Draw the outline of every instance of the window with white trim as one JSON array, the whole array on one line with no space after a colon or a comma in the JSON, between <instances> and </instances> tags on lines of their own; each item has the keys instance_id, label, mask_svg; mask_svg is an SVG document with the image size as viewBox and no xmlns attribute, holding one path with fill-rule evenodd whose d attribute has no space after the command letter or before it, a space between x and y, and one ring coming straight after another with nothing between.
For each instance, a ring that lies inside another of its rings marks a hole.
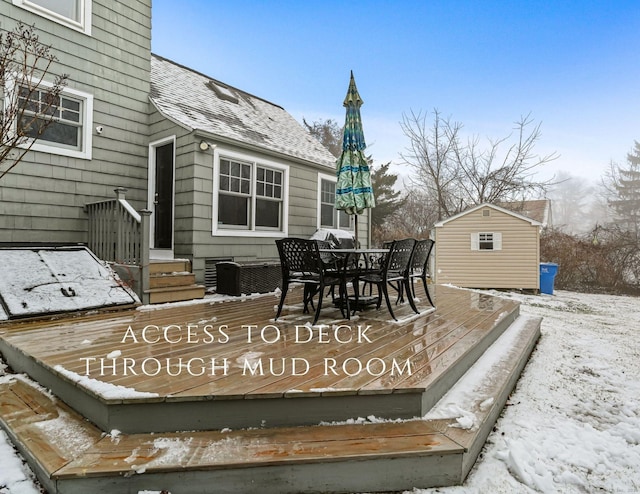
<instances>
[{"instance_id":1,"label":"window with white trim","mask_svg":"<svg viewBox=\"0 0 640 494\"><path fill-rule=\"evenodd\" d=\"M215 220L214 233L229 234L248 232L278 233L286 231L286 191L287 169L280 165L222 155L217 161L217 207L214 213Z\"/></svg>"},{"instance_id":2,"label":"window with white trim","mask_svg":"<svg viewBox=\"0 0 640 494\"><path fill-rule=\"evenodd\" d=\"M13 4L21 7L32 12L89 35L91 34L91 12L92 0L13 0Z\"/></svg>"},{"instance_id":3,"label":"window with white trim","mask_svg":"<svg viewBox=\"0 0 640 494\"><path fill-rule=\"evenodd\" d=\"M318 209L319 213L318 228L331 228L349 230L353 230L351 216L343 211L335 209L336 179L327 175L319 174L319 191L318 196L319 200Z\"/></svg>"},{"instance_id":4,"label":"window with white trim","mask_svg":"<svg viewBox=\"0 0 640 494\"><path fill-rule=\"evenodd\" d=\"M92 95L69 88L65 88L57 99L51 104L46 101L47 93L42 87L49 84L41 82L41 89L36 89L29 92L25 87L17 87L19 102L19 106L25 109L22 115L16 123L16 130L23 133L28 137L37 139L31 148L31 150L87 159L91 159L91 135L93 103ZM53 121L41 132L42 121L36 117L45 113L49 114L53 117Z\"/></svg>"},{"instance_id":5,"label":"window with white trim","mask_svg":"<svg viewBox=\"0 0 640 494\"><path fill-rule=\"evenodd\" d=\"M491 251L502 250L502 234L499 232L478 232L471 234L471 250L478 251Z\"/></svg>"}]
</instances>

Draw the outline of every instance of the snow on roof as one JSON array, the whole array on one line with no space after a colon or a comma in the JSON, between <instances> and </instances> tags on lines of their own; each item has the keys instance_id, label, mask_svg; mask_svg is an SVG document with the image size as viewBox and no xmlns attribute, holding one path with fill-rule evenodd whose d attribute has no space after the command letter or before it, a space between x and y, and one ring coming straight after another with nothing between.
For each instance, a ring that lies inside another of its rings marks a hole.
<instances>
[{"instance_id":1,"label":"snow on roof","mask_svg":"<svg viewBox=\"0 0 640 494\"><path fill-rule=\"evenodd\" d=\"M257 146L258 148L329 167L334 170L336 158L298 122L281 107L156 55L152 55L151 64L151 100L160 113L167 118L188 129L230 140L240 145Z\"/></svg>"}]
</instances>

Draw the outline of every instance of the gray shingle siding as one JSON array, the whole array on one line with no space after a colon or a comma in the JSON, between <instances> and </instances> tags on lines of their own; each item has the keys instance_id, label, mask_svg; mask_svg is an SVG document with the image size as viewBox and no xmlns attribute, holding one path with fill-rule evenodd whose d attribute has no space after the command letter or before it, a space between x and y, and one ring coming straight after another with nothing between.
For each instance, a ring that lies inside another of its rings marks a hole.
<instances>
[{"instance_id":1,"label":"gray shingle siding","mask_svg":"<svg viewBox=\"0 0 640 494\"><path fill-rule=\"evenodd\" d=\"M5 1L0 2L1 29L10 30L20 21L34 25L42 42L50 45L58 60L51 72L69 74L68 87L93 94L92 160L61 156L44 152L29 152L21 163L2 179L0 190L0 242L86 242L86 217L82 209L86 203L114 197L113 189L119 185L129 189L128 196L136 208L146 205L146 184L150 74L151 0L129 0L125 2L114 2L107 0L92 0L92 35L88 36ZM105 129L101 136L94 131L99 124Z\"/></svg>"}]
</instances>

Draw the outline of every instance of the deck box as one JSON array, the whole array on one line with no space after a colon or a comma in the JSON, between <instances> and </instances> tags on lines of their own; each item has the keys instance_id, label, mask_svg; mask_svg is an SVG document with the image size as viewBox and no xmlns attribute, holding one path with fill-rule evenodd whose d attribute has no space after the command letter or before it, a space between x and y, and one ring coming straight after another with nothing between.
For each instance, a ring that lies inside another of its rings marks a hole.
<instances>
[{"instance_id":1,"label":"deck box","mask_svg":"<svg viewBox=\"0 0 640 494\"><path fill-rule=\"evenodd\" d=\"M281 267L279 262L243 262L241 263L224 261L216 264L217 276L217 293L238 296L243 294L260 293L266 293L274 291L276 288L281 287Z\"/></svg>"}]
</instances>

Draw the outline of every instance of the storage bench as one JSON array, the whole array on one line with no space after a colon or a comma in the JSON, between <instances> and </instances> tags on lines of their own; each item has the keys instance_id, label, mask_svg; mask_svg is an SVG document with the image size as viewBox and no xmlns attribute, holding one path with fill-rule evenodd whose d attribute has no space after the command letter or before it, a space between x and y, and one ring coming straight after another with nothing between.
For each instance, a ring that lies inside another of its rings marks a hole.
<instances>
[{"instance_id":1,"label":"storage bench","mask_svg":"<svg viewBox=\"0 0 640 494\"><path fill-rule=\"evenodd\" d=\"M238 296L243 294L260 293L266 293L274 291L276 288L281 287L281 268L280 263L275 261L255 262L232 262L224 261L216 264L217 278L217 293Z\"/></svg>"}]
</instances>

